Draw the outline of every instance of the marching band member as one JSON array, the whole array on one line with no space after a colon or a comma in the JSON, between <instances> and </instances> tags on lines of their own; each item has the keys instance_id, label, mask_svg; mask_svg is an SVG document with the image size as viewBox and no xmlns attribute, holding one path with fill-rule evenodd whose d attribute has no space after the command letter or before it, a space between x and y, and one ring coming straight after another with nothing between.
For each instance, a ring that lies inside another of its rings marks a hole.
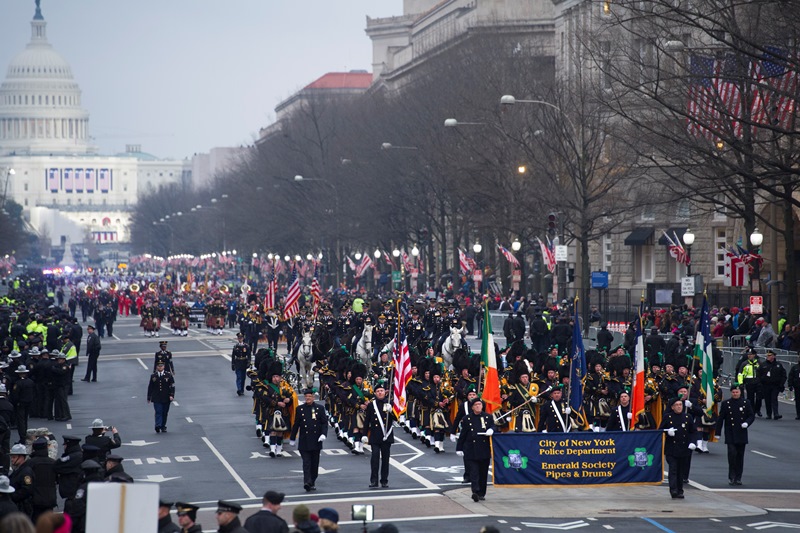
<instances>
[{"instance_id":1,"label":"marching band member","mask_svg":"<svg viewBox=\"0 0 800 533\"><path fill-rule=\"evenodd\" d=\"M371 447L371 459L370 488L377 488L379 481L382 488L388 488L388 481L390 450L394 441L393 430L393 423L397 420L390 402L387 397L387 382L379 379L374 386L374 398L369 404L366 410L366 417L365 428L367 435L362 438L362 442L369 443Z\"/></svg>"}]
</instances>

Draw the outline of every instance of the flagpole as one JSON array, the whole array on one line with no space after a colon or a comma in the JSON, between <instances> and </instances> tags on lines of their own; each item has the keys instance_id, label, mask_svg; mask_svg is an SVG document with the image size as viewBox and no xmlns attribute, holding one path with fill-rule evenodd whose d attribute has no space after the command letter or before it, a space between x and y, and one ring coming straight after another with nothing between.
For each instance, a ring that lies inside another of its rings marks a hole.
<instances>
[{"instance_id":1,"label":"flagpole","mask_svg":"<svg viewBox=\"0 0 800 533\"><path fill-rule=\"evenodd\" d=\"M570 359L570 379L568 383L567 392L567 403L571 402L571 397L572 379L574 367L574 359L575 361L574 353L572 353ZM575 296L573 304L573 309L577 310L577 305L580 297Z\"/></svg>"},{"instance_id":2,"label":"flagpole","mask_svg":"<svg viewBox=\"0 0 800 533\"><path fill-rule=\"evenodd\" d=\"M482 296L483 300L483 306L484 322L483 326L484 330L482 333L483 342L487 342L486 339L486 327L487 329L486 321L488 313L488 298ZM482 391L482 380L484 372L484 367L481 363L478 379L477 385L477 389L478 397L481 397Z\"/></svg>"}]
</instances>

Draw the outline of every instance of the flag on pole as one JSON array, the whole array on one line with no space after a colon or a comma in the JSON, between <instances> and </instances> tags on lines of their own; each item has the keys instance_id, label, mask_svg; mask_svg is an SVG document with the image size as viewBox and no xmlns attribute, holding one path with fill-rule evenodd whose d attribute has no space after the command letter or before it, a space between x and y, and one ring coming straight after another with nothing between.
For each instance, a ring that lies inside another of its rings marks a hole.
<instances>
[{"instance_id":1,"label":"flag on pole","mask_svg":"<svg viewBox=\"0 0 800 533\"><path fill-rule=\"evenodd\" d=\"M394 270L395 266L393 261L390 255L385 251L383 251L383 257L386 263Z\"/></svg>"},{"instance_id":2,"label":"flag on pole","mask_svg":"<svg viewBox=\"0 0 800 533\"><path fill-rule=\"evenodd\" d=\"M574 306L575 310L574 323L572 339L572 355L570 372L569 393L569 404L572 411L575 415L576 422L583 428L588 427L583 405L584 380L586 375L586 364L585 351L580 324L580 320L578 312L577 297Z\"/></svg>"},{"instance_id":3,"label":"flag on pole","mask_svg":"<svg viewBox=\"0 0 800 533\"><path fill-rule=\"evenodd\" d=\"M406 394L406 387L411 378L411 365L409 349L405 333L402 328L398 328L398 335L393 354L394 364L392 405L395 416L399 418L406 410L407 395Z\"/></svg>"},{"instance_id":4,"label":"flag on pole","mask_svg":"<svg viewBox=\"0 0 800 533\"><path fill-rule=\"evenodd\" d=\"M548 245L547 245L541 240L537 238L537 240L539 243L542 256L545 264L547 268L550 273L554 273L556 268L556 263L555 256L553 252Z\"/></svg>"},{"instance_id":5,"label":"flag on pole","mask_svg":"<svg viewBox=\"0 0 800 533\"><path fill-rule=\"evenodd\" d=\"M638 321L637 319L636 324L635 363L634 365L633 388L631 402L632 423L635 424L638 419L639 415L643 413L645 409L645 359L644 342L642 330L642 318L644 301L640 302Z\"/></svg>"},{"instance_id":6,"label":"flag on pole","mask_svg":"<svg viewBox=\"0 0 800 533\"><path fill-rule=\"evenodd\" d=\"M316 319L318 312L321 299L321 288L317 276L318 273L316 263L315 265L312 282L310 288L310 293L312 297L313 301L313 315L314 319Z\"/></svg>"},{"instance_id":7,"label":"flag on pole","mask_svg":"<svg viewBox=\"0 0 800 533\"><path fill-rule=\"evenodd\" d=\"M366 253L357 267L355 274L355 277L359 278L362 277L369 267L373 267L373 263L371 258Z\"/></svg>"},{"instance_id":8,"label":"flag on pole","mask_svg":"<svg viewBox=\"0 0 800 533\"><path fill-rule=\"evenodd\" d=\"M484 309L483 336L481 355L484 372L483 387L481 393L481 397L485 405L485 411L489 414L500 408L502 402L501 398L495 346L491 325L491 319L488 308L488 299L483 302Z\"/></svg>"},{"instance_id":9,"label":"flag on pole","mask_svg":"<svg viewBox=\"0 0 800 533\"><path fill-rule=\"evenodd\" d=\"M289 319L295 316L299 313L299 301L301 294L299 278L295 266L293 266L292 269L291 276L283 312L285 319Z\"/></svg>"},{"instance_id":10,"label":"flag on pole","mask_svg":"<svg viewBox=\"0 0 800 533\"><path fill-rule=\"evenodd\" d=\"M270 279L269 279L265 296L264 307L265 310L271 309L275 309L276 302L277 282L274 274L270 274Z\"/></svg>"},{"instance_id":11,"label":"flag on pole","mask_svg":"<svg viewBox=\"0 0 800 533\"><path fill-rule=\"evenodd\" d=\"M503 256L513 265L518 267L520 264L516 257L515 257L511 251L499 244L498 243L498 248Z\"/></svg>"},{"instance_id":12,"label":"flag on pole","mask_svg":"<svg viewBox=\"0 0 800 533\"><path fill-rule=\"evenodd\" d=\"M710 415L714 404L713 365L712 352L712 341L710 330L710 319L707 299L704 294L699 327L697 331L693 356L703 367L701 386L705 394L705 412Z\"/></svg>"},{"instance_id":13,"label":"flag on pole","mask_svg":"<svg viewBox=\"0 0 800 533\"><path fill-rule=\"evenodd\" d=\"M347 263L351 271L356 271L357 267L356 263L348 256L346 256Z\"/></svg>"},{"instance_id":14,"label":"flag on pole","mask_svg":"<svg viewBox=\"0 0 800 533\"><path fill-rule=\"evenodd\" d=\"M467 257L464 251L459 248L458 250L459 254L459 262L460 270L462 274L466 274L470 269L470 265L468 261Z\"/></svg>"}]
</instances>

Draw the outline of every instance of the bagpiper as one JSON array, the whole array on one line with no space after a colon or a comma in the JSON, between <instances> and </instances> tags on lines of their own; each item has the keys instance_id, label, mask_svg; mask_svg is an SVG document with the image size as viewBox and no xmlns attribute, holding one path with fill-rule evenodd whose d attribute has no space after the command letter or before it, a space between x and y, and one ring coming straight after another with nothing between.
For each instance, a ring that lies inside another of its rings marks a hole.
<instances>
[{"instance_id":1,"label":"bagpiper","mask_svg":"<svg viewBox=\"0 0 800 533\"><path fill-rule=\"evenodd\" d=\"M222 335L225 325L227 312L227 308L220 300L219 296L215 296L211 304L207 306L205 310L206 314L206 325L211 334Z\"/></svg>"}]
</instances>

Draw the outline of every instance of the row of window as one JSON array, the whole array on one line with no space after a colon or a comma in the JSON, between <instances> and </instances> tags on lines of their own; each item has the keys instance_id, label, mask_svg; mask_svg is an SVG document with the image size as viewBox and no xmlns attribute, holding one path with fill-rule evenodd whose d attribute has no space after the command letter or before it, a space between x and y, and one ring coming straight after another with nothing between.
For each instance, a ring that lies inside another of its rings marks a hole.
<instances>
[{"instance_id":1,"label":"row of window","mask_svg":"<svg viewBox=\"0 0 800 533\"><path fill-rule=\"evenodd\" d=\"M80 106L80 95L71 96L63 95L7 95L3 97L3 105L36 105L43 106Z\"/></svg>"},{"instance_id":2,"label":"row of window","mask_svg":"<svg viewBox=\"0 0 800 533\"><path fill-rule=\"evenodd\" d=\"M9 74L21 75L24 74L55 74L71 76L72 75L70 69L63 67L14 67L9 70Z\"/></svg>"},{"instance_id":3,"label":"row of window","mask_svg":"<svg viewBox=\"0 0 800 533\"><path fill-rule=\"evenodd\" d=\"M29 119L9 118L0 120L0 139L48 139L52 138L59 139L86 139L88 135L88 120L70 119Z\"/></svg>"}]
</instances>

